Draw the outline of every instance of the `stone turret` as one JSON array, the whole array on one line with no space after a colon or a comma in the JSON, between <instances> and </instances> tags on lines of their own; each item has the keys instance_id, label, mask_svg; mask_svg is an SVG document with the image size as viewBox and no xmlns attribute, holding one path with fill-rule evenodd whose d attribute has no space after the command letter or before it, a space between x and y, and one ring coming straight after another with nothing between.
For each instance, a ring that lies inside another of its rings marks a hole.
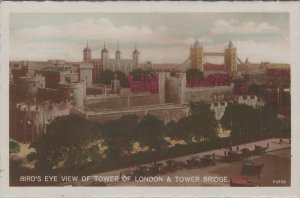
<instances>
[{"instance_id":1,"label":"stone turret","mask_svg":"<svg viewBox=\"0 0 300 198\"><path fill-rule=\"evenodd\" d=\"M117 49L115 54L115 58L116 60L120 60L121 58L121 53L119 49L119 43L118 41Z\"/></svg>"},{"instance_id":2,"label":"stone turret","mask_svg":"<svg viewBox=\"0 0 300 198\"><path fill-rule=\"evenodd\" d=\"M83 51L83 60L86 61L90 61L92 58L91 54L92 52L88 45L88 41L87 44Z\"/></svg>"},{"instance_id":3,"label":"stone turret","mask_svg":"<svg viewBox=\"0 0 300 198\"><path fill-rule=\"evenodd\" d=\"M230 41L227 48L225 48L224 58L224 62L226 70L230 73L233 73L237 71L237 50L235 46L233 45L232 41Z\"/></svg>"},{"instance_id":4,"label":"stone turret","mask_svg":"<svg viewBox=\"0 0 300 198\"><path fill-rule=\"evenodd\" d=\"M199 44L198 40L196 40L194 44L191 46L190 51L190 68L196 68L200 70L201 71L203 71L203 49L202 45Z\"/></svg>"},{"instance_id":5,"label":"stone turret","mask_svg":"<svg viewBox=\"0 0 300 198\"><path fill-rule=\"evenodd\" d=\"M61 84L60 87L60 94L62 98L62 100L67 100L71 102L74 106L80 109L82 109L84 108L83 104L83 100L85 91L84 89L85 87L83 83L85 82L77 82L75 83Z\"/></svg>"},{"instance_id":6,"label":"stone turret","mask_svg":"<svg viewBox=\"0 0 300 198\"><path fill-rule=\"evenodd\" d=\"M139 54L140 54L138 50L137 49L136 45L135 44L135 48L133 52L133 60L135 64L135 67L137 67L139 62Z\"/></svg>"},{"instance_id":7,"label":"stone turret","mask_svg":"<svg viewBox=\"0 0 300 198\"><path fill-rule=\"evenodd\" d=\"M101 59L103 70L106 70L108 65L109 56L109 52L106 47L105 43L104 42L104 47L101 52Z\"/></svg>"}]
</instances>

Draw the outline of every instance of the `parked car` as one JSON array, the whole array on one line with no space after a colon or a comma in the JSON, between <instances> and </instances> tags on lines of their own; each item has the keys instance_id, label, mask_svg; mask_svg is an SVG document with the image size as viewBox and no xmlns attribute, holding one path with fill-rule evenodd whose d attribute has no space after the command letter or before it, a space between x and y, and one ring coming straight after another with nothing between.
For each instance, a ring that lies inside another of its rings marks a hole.
<instances>
[{"instance_id":1,"label":"parked car","mask_svg":"<svg viewBox=\"0 0 300 198\"><path fill-rule=\"evenodd\" d=\"M216 161L213 159L212 155L205 155L205 156L200 158L201 166L201 167L212 166L216 165Z\"/></svg>"},{"instance_id":2,"label":"parked car","mask_svg":"<svg viewBox=\"0 0 300 198\"><path fill-rule=\"evenodd\" d=\"M258 155L262 155L264 152L265 154L265 152L267 148L268 147L255 146L255 148L253 152L253 154Z\"/></svg>"},{"instance_id":3,"label":"parked car","mask_svg":"<svg viewBox=\"0 0 300 198\"><path fill-rule=\"evenodd\" d=\"M229 151L227 155L224 157L224 161L227 162L233 162L239 160L241 156L240 155L238 152L233 151Z\"/></svg>"},{"instance_id":4,"label":"parked car","mask_svg":"<svg viewBox=\"0 0 300 198\"><path fill-rule=\"evenodd\" d=\"M192 156L192 157L186 160L186 163L187 167L185 168L197 168L201 167L201 161L199 157L197 156Z\"/></svg>"},{"instance_id":5,"label":"parked car","mask_svg":"<svg viewBox=\"0 0 300 198\"><path fill-rule=\"evenodd\" d=\"M252 151L249 151L251 150L247 148L243 148L240 150L240 154L241 158L246 158L251 156L252 155Z\"/></svg>"},{"instance_id":6,"label":"parked car","mask_svg":"<svg viewBox=\"0 0 300 198\"><path fill-rule=\"evenodd\" d=\"M244 163L242 167L242 174L249 175L256 175L261 173L259 172L261 172L264 165L265 164L256 164L250 161L248 161Z\"/></svg>"}]
</instances>

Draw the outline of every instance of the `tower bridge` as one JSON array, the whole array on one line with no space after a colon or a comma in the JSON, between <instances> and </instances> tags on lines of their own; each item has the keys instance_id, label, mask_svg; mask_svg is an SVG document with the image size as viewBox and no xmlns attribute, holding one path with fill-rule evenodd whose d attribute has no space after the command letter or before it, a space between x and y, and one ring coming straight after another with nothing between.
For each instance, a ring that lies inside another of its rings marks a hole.
<instances>
[{"instance_id":1,"label":"tower bridge","mask_svg":"<svg viewBox=\"0 0 300 198\"><path fill-rule=\"evenodd\" d=\"M224 64L225 70L229 72L230 73L236 72L237 70L237 49L233 44L231 40L228 45L225 49L224 52L210 52L204 51L203 46L199 44L198 40L196 40L196 42L191 46L190 50L190 54L189 57L181 64L186 68L196 68L202 71L204 71L204 58L210 56L223 56L224 58Z\"/></svg>"},{"instance_id":2,"label":"tower bridge","mask_svg":"<svg viewBox=\"0 0 300 198\"><path fill-rule=\"evenodd\" d=\"M224 53L218 52L205 52L204 51L203 56L224 56Z\"/></svg>"}]
</instances>

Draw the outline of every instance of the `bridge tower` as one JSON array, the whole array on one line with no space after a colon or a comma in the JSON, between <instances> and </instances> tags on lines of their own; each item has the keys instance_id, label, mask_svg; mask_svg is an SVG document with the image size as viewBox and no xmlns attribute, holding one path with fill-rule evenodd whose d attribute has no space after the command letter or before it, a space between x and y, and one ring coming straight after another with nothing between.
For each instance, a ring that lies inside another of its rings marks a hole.
<instances>
[{"instance_id":1,"label":"bridge tower","mask_svg":"<svg viewBox=\"0 0 300 198\"><path fill-rule=\"evenodd\" d=\"M203 49L202 44L200 47L198 40L196 40L196 42L191 46L190 51L190 68L196 68L200 70L201 71L205 70L203 68Z\"/></svg>"},{"instance_id":2,"label":"bridge tower","mask_svg":"<svg viewBox=\"0 0 300 198\"><path fill-rule=\"evenodd\" d=\"M235 46L233 45L232 41L230 41L227 48L225 48L224 58L224 62L226 70L230 73L236 72L237 70L237 52L236 52L237 50Z\"/></svg>"}]
</instances>

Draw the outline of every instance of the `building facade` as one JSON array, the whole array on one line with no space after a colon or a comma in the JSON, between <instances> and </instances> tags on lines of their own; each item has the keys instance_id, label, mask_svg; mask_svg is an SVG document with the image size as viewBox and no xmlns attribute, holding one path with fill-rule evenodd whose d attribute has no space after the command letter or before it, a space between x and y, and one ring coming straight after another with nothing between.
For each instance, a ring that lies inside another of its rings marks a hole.
<instances>
[{"instance_id":1,"label":"building facade","mask_svg":"<svg viewBox=\"0 0 300 198\"><path fill-rule=\"evenodd\" d=\"M135 48L132 54L132 59L125 59L121 57L121 52L118 47L115 53L115 57L114 58L110 58L109 54L109 50L107 49L105 45L101 52L101 59L102 69L103 71L108 70L117 71L121 71L125 73L127 75L132 71L138 67L139 61L139 56L140 54L136 47Z\"/></svg>"}]
</instances>

